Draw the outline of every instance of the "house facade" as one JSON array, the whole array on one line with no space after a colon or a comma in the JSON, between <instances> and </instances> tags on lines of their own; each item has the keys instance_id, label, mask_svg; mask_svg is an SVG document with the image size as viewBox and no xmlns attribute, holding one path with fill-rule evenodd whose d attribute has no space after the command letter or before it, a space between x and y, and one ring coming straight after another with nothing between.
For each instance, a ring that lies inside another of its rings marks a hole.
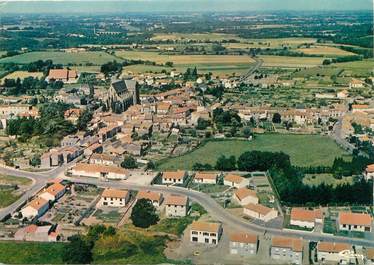
<instances>
[{"instance_id":1,"label":"house facade","mask_svg":"<svg viewBox=\"0 0 374 265\"><path fill-rule=\"evenodd\" d=\"M150 200L155 207L160 207L163 202L163 197L162 193L160 193L149 191L139 191L136 198L137 200L144 199Z\"/></svg>"},{"instance_id":2,"label":"house facade","mask_svg":"<svg viewBox=\"0 0 374 265\"><path fill-rule=\"evenodd\" d=\"M270 255L272 259L277 260L283 262L295 264L302 264L303 250L303 243L302 239L291 238L283 237L273 237L272 239L271 246Z\"/></svg>"},{"instance_id":3,"label":"house facade","mask_svg":"<svg viewBox=\"0 0 374 265\"><path fill-rule=\"evenodd\" d=\"M128 203L130 198L130 193L126 190L124 190L114 189L109 188L104 190L102 194L98 204L99 206L118 207L124 207Z\"/></svg>"},{"instance_id":4,"label":"house facade","mask_svg":"<svg viewBox=\"0 0 374 265\"><path fill-rule=\"evenodd\" d=\"M240 188L236 190L233 195L233 199L242 206L247 205L250 203L254 204L258 204L259 200L255 191L247 188Z\"/></svg>"},{"instance_id":5,"label":"house facade","mask_svg":"<svg viewBox=\"0 0 374 265\"><path fill-rule=\"evenodd\" d=\"M316 223L318 223L322 224L323 220L323 218L321 210L310 210L299 208L292 208L290 218L290 224L296 226L312 229L314 228Z\"/></svg>"},{"instance_id":6,"label":"house facade","mask_svg":"<svg viewBox=\"0 0 374 265\"><path fill-rule=\"evenodd\" d=\"M162 183L165 184L184 184L184 182L187 176L187 172L185 171L166 171L162 173Z\"/></svg>"},{"instance_id":7,"label":"house facade","mask_svg":"<svg viewBox=\"0 0 374 265\"><path fill-rule=\"evenodd\" d=\"M232 187L237 188L237 189L247 187L245 186L249 185L249 180L240 176L232 174L229 174L224 177L224 185Z\"/></svg>"},{"instance_id":8,"label":"house facade","mask_svg":"<svg viewBox=\"0 0 374 265\"><path fill-rule=\"evenodd\" d=\"M239 255L243 256L254 255L257 253L258 243L258 236L253 234L243 233L238 232L240 233L234 233L230 235L230 254Z\"/></svg>"},{"instance_id":9,"label":"house facade","mask_svg":"<svg viewBox=\"0 0 374 265\"><path fill-rule=\"evenodd\" d=\"M223 231L222 226L220 223L215 223L198 221L194 221L191 225L190 234L190 241L194 243L199 243L217 245L221 237Z\"/></svg>"},{"instance_id":10,"label":"house facade","mask_svg":"<svg viewBox=\"0 0 374 265\"><path fill-rule=\"evenodd\" d=\"M164 202L165 206L165 212L167 217L183 217L187 215L189 206L188 198L189 197L185 196L170 195L166 197Z\"/></svg>"},{"instance_id":11,"label":"house facade","mask_svg":"<svg viewBox=\"0 0 374 265\"><path fill-rule=\"evenodd\" d=\"M319 262L333 262L341 264L347 264L349 263L349 259L340 254L343 251L350 250L348 251L352 250L352 246L349 244L342 243L328 242L319 242L317 246L317 258Z\"/></svg>"},{"instance_id":12,"label":"house facade","mask_svg":"<svg viewBox=\"0 0 374 265\"><path fill-rule=\"evenodd\" d=\"M340 212L339 214L338 221L338 226L340 231L347 231L366 232L371 232L372 230L372 219L370 215L365 213Z\"/></svg>"},{"instance_id":13,"label":"house facade","mask_svg":"<svg viewBox=\"0 0 374 265\"><path fill-rule=\"evenodd\" d=\"M49 207L49 201L42 198L38 197L29 202L21 211L23 217L28 219L32 219L37 218L41 216L46 212L48 211Z\"/></svg>"},{"instance_id":14,"label":"house facade","mask_svg":"<svg viewBox=\"0 0 374 265\"><path fill-rule=\"evenodd\" d=\"M71 174L75 176L88 177L107 179L113 179L122 180L127 179L128 175L128 171L122 168L115 166L110 166L94 164L78 163L71 169Z\"/></svg>"},{"instance_id":15,"label":"house facade","mask_svg":"<svg viewBox=\"0 0 374 265\"><path fill-rule=\"evenodd\" d=\"M66 191L66 187L63 185L59 183L55 183L45 189L44 192L39 196L42 198L48 201L52 201L53 202L57 200L62 197L65 193Z\"/></svg>"},{"instance_id":16,"label":"house facade","mask_svg":"<svg viewBox=\"0 0 374 265\"><path fill-rule=\"evenodd\" d=\"M269 208L260 204L256 204L250 203L243 207L243 214L254 219L256 219L260 220L264 222L267 222L277 217L278 216L278 212L275 209Z\"/></svg>"},{"instance_id":17,"label":"house facade","mask_svg":"<svg viewBox=\"0 0 374 265\"><path fill-rule=\"evenodd\" d=\"M217 182L217 180L218 174L216 173L200 172L197 172L194 177L194 181L195 183L208 184L216 184Z\"/></svg>"}]
</instances>

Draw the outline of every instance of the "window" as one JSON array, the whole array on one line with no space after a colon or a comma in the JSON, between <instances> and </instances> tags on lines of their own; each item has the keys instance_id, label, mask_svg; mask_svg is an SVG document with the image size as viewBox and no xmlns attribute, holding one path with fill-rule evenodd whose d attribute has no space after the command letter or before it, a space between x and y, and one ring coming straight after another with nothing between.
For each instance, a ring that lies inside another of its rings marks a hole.
<instances>
[{"instance_id":1,"label":"window","mask_svg":"<svg viewBox=\"0 0 374 265\"><path fill-rule=\"evenodd\" d=\"M192 234L197 235L199 233L196 231L192 231Z\"/></svg>"},{"instance_id":2,"label":"window","mask_svg":"<svg viewBox=\"0 0 374 265\"><path fill-rule=\"evenodd\" d=\"M199 241L198 240L198 238L196 237L192 237L192 241L195 242Z\"/></svg>"},{"instance_id":3,"label":"window","mask_svg":"<svg viewBox=\"0 0 374 265\"><path fill-rule=\"evenodd\" d=\"M209 243L209 238L205 238L205 243Z\"/></svg>"}]
</instances>

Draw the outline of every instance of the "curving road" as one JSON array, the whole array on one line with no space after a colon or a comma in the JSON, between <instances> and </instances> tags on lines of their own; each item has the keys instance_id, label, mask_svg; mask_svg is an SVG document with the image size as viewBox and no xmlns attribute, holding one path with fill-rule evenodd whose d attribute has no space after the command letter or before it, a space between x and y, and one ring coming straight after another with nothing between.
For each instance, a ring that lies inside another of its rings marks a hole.
<instances>
[{"instance_id":1,"label":"curving road","mask_svg":"<svg viewBox=\"0 0 374 265\"><path fill-rule=\"evenodd\" d=\"M141 185L129 183L126 181L102 181L98 179L88 178L81 178L63 177L73 182L85 184L91 184L103 187L121 188L131 190L148 190L165 193L172 193L187 196L193 201L197 202L203 206L209 213L212 217L226 225L239 230L248 230L260 234L266 233L272 235L296 237L300 237L306 240L315 241L332 241L364 246L369 247L374 247L374 241L356 238L350 238L300 231L285 230L267 227L248 222L236 216L232 215L224 209L213 199L207 194L196 191L174 186L152 185ZM74 162L49 171L37 173L18 170L4 167L0 167L0 174L18 176L33 179L33 185L24 193L20 199L8 207L0 210L0 220L12 213L20 207L31 197L44 187L47 182L59 176Z\"/></svg>"},{"instance_id":2,"label":"curving road","mask_svg":"<svg viewBox=\"0 0 374 265\"><path fill-rule=\"evenodd\" d=\"M171 186L156 185L150 186L133 184L116 181L106 182L95 179L83 178L66 178L74 182L86 184L92 184L105 187L119 188L133 190L149 190L157 192L161 192L177 194L187 196L193 201L197 202L203 206L209 213L212 217L226 225L239 231L241 230L245 231L248 230L260 234L266 233L272 235L295 237L300 237L306 240L315 241L332 241L370 247L374 247L374 241L356 238L349 238L316 233L292 230L286 230L271 228L248 222L231 214L224 209L213 199L209 195L200 192L179 187Z\"/></svg>"},{"instance_id":3,"label":"curving road","mask_svg":"<svg viewBox=\"0 0 374 265\"><path fill-rule=\"evenodd\" d=\"M32 172L24 171L8 167L2 166L0 168L0 174L5 175L21 177L25 177L31 179L33 182L31 186L27 189L17 201L7 207L0 210L0 220L2 220L8 215L14 212L39 191L45 186L48 181L52 180L57 177L65 171L73 163L73 161L68 164L66 164L60 167L55 168L51 170L42 172Z\"/></svg>"}]
</instances>

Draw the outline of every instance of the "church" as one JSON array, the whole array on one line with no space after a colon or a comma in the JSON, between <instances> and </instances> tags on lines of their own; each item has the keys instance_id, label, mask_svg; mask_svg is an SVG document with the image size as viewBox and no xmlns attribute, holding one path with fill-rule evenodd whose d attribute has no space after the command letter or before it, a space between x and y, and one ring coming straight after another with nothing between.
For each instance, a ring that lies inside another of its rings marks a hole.
<instances>
[{"instance_id":1,"label":"church","mask_svg":"<svg viewBox=\"0 0 374 265\"><path fill-rule=\"evenodd\" d=\"M134 105L139 104L139 91L137 82L133 80L113 80L110 87L108 91L107 104L108 108L110 108L113 112L117 113L121 113L127 110L130 106Z\"/></svg>"}]
</instances>

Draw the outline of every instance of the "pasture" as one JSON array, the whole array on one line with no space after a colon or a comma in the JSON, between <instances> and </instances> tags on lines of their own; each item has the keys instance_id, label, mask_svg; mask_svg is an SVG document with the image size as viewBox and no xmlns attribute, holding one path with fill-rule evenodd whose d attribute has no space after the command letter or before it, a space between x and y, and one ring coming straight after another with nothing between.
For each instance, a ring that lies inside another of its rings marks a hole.
<instances>
[{"instance_id":1,"label":"pasture","mask_svg":"<svg viewBox=\"0 0 374 265\"><path fill-rule=\"evenodd\" d=\"M0 63L6 63L27 64L39 60L52 60L54 64L73 65L84 65L88 64L99 65L115 60L120 61L119 59L114 56L104 52L88 52L70 53L55 51L42 51L40 52L31 52L18 55L1 59L0 58Z\"/></svg>"},{"instance_id":2,"label":"pasture","mask_svg":"<svg viewBox=\"0 0 374 265\"><path fill-rule=\"evenodd\" d=\"M222 155L229 156L233 155L237 158L244 152L254 150L276 152L282 151L290 156L292 164L299 166L317 166L322 165L327 166L332 165L333 161L336 157L341 157L350 158L349 154L339 147L334 141L327 137L319 135L302 135L280 134L266 134L262 135L257 135L253 141L237 140L209 141L192 151L184 155L159 161L159 170L174 169L187 169L191 170L193 165L198 162L215 165L217 158Z\"/></svg>"},{"instance_id":3,"label":"pasture","mask_svg":"<svg viewBox=\"0 0 374 265\"><path fill-rule=\"evenodd\" d=\"M321 65L324 59L325 58L317 57L298 57L276 56L258 56L264 61L263 66L264 67L269 67L290 68L304 68L315 67Z\"/></svg>"}]
</instances>

